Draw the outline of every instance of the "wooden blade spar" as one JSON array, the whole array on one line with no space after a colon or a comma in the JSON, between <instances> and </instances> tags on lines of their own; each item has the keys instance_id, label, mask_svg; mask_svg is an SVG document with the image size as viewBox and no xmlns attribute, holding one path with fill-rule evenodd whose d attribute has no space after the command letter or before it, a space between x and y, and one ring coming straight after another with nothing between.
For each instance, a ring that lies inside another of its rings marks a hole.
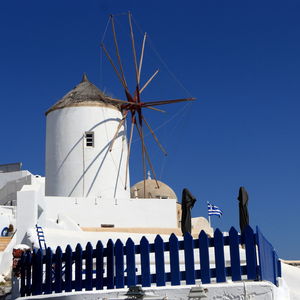
<instances>
[{"instance_id":1,"label":"wooden blade spar","mask_svg":"<svg viewBox=\"0 0 300 300\"><path fill-rule=\"evenodd\" d=\"M112 32L113 32L114 41L116 53L116 55L118 59L119 66L122 78L125 86L126 86L126 90L128 90L127 82L126 81L123 68L120 54L119 49L115 27L115 24L113 15L111 15Z\"/></svg>"},{"instance_id":2,"label":"wooden blade spar","mask_svg":"<svg viewBox=\"0 0 300 300\"><path fill-rule=\"evenodd\" d=\"M117 127L116 131L110 144L109 150L111 153L113 145L118 135L120 129L123 124L125 123L127 114L128 114L128 111L126 111L123 116L123 117L119 123Z\"/></svg>"},{"instance_id":3,"label":"wooden blade spar","mask_svg":"<svg viewBox=\"0 0 300 300\"><path fill-rule=\"evenodd\" d=\"M144 116L142 116L143 119L150 132L158 145L161 150L164 154L166 156L167 156L167 152L159 141L157 137L152 129L150 125L146 120Z\"/></svg>"},{"instance_id":4,"label":"wooden blade spar","mask_svg":"<svg viewBox=\"0 0 300 300\"><path fill-rule=\"evenodd\" d=\"M101 47L103 50L105 54L112 66L116 74L125 90L129 93L128 89L124 81L123 80L123 79L114 63L105 46L104 47L104 42L103 44L102 42Z\"/></svg>"},{"instance_id":5,"label":"wooden blade spar","mask_svg":"<svg viewBox=\"0 0 300 300\"><path fill-rule=\"evenodd\" d=\"M156 101L144 102L142 103L142 107L154 106L161 105L176 103L183 102L191 101L195 101L197 99L195 98L184 98L182 99L166 100L160 100Z\"/></svg>"},{"instance_id":6,"label":"wooden blade spar","mask_svg":"<svg viewBox=\"0 0 300 300\"><path fill-rule=\"evenodd\" d=\"M149 165L154 178L156 182L157 188L159 188L159 185L156 177L156 173L155 172L151 161L150 158L149 154L146 148L145 143L144 144L144 151ZM143 133L141 129L141 127L140 129L136 123L137 130L139 134L141 139L142 139L143 135ZM145 186L145 178L144 180L144 188ZM144 190L145 192L145 187ZM144 196L145 198L145 195Z\"/></svg>"},{"instance_id":7,"label":"wooden blade spar","mask_svg":"<svg viewBox=\"0 0 300 300\"><path fill-rule=\"evenodd\" d=\"M125 100L117 99L113 98L109 98L108 101L114 102L120 104L131 104L129 105L134 104L130 102Z\"/></svg>"},{"instance_id":8,"label":"wooden blade spar","mask_svg":"<svg viewBox=\"0 0 300 300\"><path fill-rule=\"evenodd\" d=\"M122 104L126 104L133 107L148 108L163 112L165 112L165 111L152 107L153 106L163 105L175 103L191 101L195 101L197 99L195 98L188 98L169 100L165 100L151 101L138 103L129 101L111 98L110 98L107 100L114 102Z\"/></svg>"},{"instance_id":9,"label":"wooden blade spar","mask_svg":"<svg viewBox=\"0 0 300 300\"><path fill-rule=\"evenodd\" d=\"M135 123L135 118L133 115L131 120L132 120L131 124L130 135L128 146L128 150L127 154L126 165L125 182L125 190L127 186L127 177L129 165L129 161L131 149L131 147L133 136L133 132L134 126L136 122Z\"/></svg>"},{"instance_id":10,"label":"wooden blade spar","mask_svg":"<svg viewBox=\"0 0 300 300\"><path fill-rule=\"evenodd\" d=\"M143 108L163 112L165 111L156 107L157 106L176 103L197 100L194 98L186 98L169 100L145 101L141 102L141 94L149 85L157 75L159 73L159 69L156 70L152 76L148 79L144 85L140 88L141 75L143 64L147 34L145 33L143 37L139 59L139 64L137 61L137 54L132 21L134 21L130 12L128 12L128 19L133 60L135 72L136 86L133 94L130 93L127 83L120 53L115 24L115 19L113 15L110 16L111 26L113 37L116 58L117 58L116 64L102 42L101 47L107 58L114 70L125 91L127 101L119 99L109 98L106 100L121 108L123 116L118 125L109 146L109 151L112 151L113 146L118 136L120 129L125 123L129 112L131 113L131 124L126 162L125 189L127 188L129 165L134 127L136 127L141 142L144 188L144 199L146 196L146 165L147 161L156 182L157 188L159 187L155 172L146 147L143 128L143 124L144 122L159 147L164 154L164 155L168 155L165 149L159 141L154 131L143 115Z\"/></svg>"},{"instance_id":11,"label":"wooden blade spar","mask_svg":"<svg viewBox=\"0 0 300 300\"><path fill-rule=\"evenodd\" d=\"M145 45L147 35L145 32L143 40L141 53L139 65L138 74L138 86L140 83L141 72L142 66L144 53Z\"/></svg>"},{"instance_id":12,"label":"wooden blade spar","mask_svg":"<svg viewBox=\"0 0 300 300\"><path fill-rule=\"evenodd\" d=\"M135 71L136 76L136 80L137 90L139 90L139 80L137 60L135 45L133 29L132 25L131 16L131 12L128 12L128 16L130 31L131 40L133 56Z\"/></svg>"},{"instance_id":13,"label":"wooden blade spar","mask_svg":"<svg viewBox=\"0 0 300 300\"><path fill-rule=\"evenodd\" d=\"M149 106L150 107L145 107L145 108L153 110L164 113L166 113L166 111L153 107Z\"/></svg>"},{"instance_id":14,"label":"wooden blade spar","mask_svg":"<svg viewBox=\"0 0 300 300\"><path fill-rule=\"evenodd\" d=\"M140 95L143 91L149 84L154 78L158 73L159 71L159 69L155 71L155 72L144 85L140 90Z\"/></svg>"},{"instance_id":15,"label":"wooden blade spar","mask_svg":"<svg viewBox=\"0 0 300 300\"><path fill-rule=\"evenodd\" d=\"M142 150L142 155L143 167L143 171L144 187L144 198L146 198L146 170L145 153L145 143L143 133L142 125L141 124L140 133L141 142ZM138 128L138 127L137 123L135 123L137 128Z\"/></svg>"}]
</instances>

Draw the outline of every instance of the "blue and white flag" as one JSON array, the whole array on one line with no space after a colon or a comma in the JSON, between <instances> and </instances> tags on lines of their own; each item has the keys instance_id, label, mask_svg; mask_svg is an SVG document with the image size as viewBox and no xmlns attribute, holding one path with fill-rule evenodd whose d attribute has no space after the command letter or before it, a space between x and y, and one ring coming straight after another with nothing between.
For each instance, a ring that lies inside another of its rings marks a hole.
<instances>
[{"instance_id":1,"label":"blue and white flag","mask_svg":"<svg viewBox=\"0 0 300 300\"><path fill-rule=\"evenodd\" d=\"M220 217L223 213L221 209L217 206L213 205L208 202L207 201L208 210L208 214L209 216L216 215Z\"/></svg>"}]
</instances>

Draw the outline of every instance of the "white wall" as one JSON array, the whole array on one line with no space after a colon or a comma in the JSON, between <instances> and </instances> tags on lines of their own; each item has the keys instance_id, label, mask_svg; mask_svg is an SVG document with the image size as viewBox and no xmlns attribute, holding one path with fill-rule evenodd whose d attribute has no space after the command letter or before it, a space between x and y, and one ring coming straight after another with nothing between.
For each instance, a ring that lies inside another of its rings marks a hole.
<instances>
[{"instance_id":1,"label":"white wall","mask_svg":"<svg viewBox=\"0 0 300 300\"><path fill-rule=\"evenodd\" d=\"M145 227L168 228L177 228L176 205L176 199L127 199L99 198L91 197L87 198L61 197L45 197L47 217L56 220L59 214L65 215L71 218L82 227L99 227L103 224L114 224L115 227Z\"/></svg>"},{"instance_id":2,"label":"white wall","mask_svg":"<svg viewBox=\"0 0 300 300\"><path fill-rule=\"evenodd\" d=\"M17 239L16 243L18 244L22 243L27 234L28 229L34 228L38 221L39 216L42 221L45 217L44 202L44 178L36 178L32 177L33 181L31 185L24 185L22 189L17 194L17 202L16 223L17 229L16 236L17 234Z\"/></svg>"},{"instance_id":3,"label":"white wall","mask_svg":"<svg viewBox=\"0 0 300 300\"><path fill-rule=\"evenodd\" d=\"M285 291L282 287L278 287L268 282L236 282L232 283L204 284L201 286L206 289L206 297L202 299L212 300L225 299L238 300L246 299L265 300L290 300L287 289ZM62 293L49 295L42 295L19 298L17 299L33 299L37 300L40 299L65 300L79 300L83 299L87 300L102 299L100 300L108 299L106 300L126 299L124 295L128 292L128 288L116 289L104 290ZM149 299L158 300L166 299L175 300L192 299L188 297L192 287L197 285L183 285L179 286L147 287L142 288L149 297ZM197 281L195 282L198 284L201 282ZM197 300L201 298L193 298Z\"/></svg>"},{"instance_id":4,"label":"white wall","mask_svg":"<svg viewBox=\"0 0 300 300\"><path fill-rule=\"evenodd\" d=\"M10 172L0 173L0 188L2 188L6 183L10 181L19 179L28 175L30 175L30 172L25 170L23 171Z\"/></svg>"},{"instance_id":5,"label":"white wall","mask_svg":"<svg viewBox=\"0 0 300 300\"><path fill-rule=\"evenodd\" d=\"M0 204L3 205L16 205L16 201L17 193L22 187L25 184L30 184L31 182L31 174L29 171L23 170L25 171L18 171L12 172L0 173Z\"/></svg>"},{"instance_id":6,"label":"white wall","mask_svg":"<svg viewBox=\"0 0 300 300\"><path fill-rule=\"evenodd\" d=\"M79 197L88 196L92 196L116 198L130 198L130 189L129 176L127 182L127 190L124 189L125 179L125 169L127 154L127 147L125 129L123 125L120 129L119 136L115 141L112 151L108 151L110 143L115 133L122 116L119 110L107 107L79 106L81 107L70 107L53 111L47 115L46 136L46 196L64 196L68 197L73 196ZM95 141L95 147L85 147L84 142L84 133L88 131L94 131Z\"/></svg>"},{"instance_id":7,"label":"white wall","mask_svg":"<svg viewBox=\"0 0 300 300\"><path fill-rule=\"evenodd\" d=\"M33 175L28 175L26 176L8 181L0 190L0 204L3 205L16 205L17 193L24 185L28 185L31 184L32 179Z\"/></svg>"},{"instance_id":8,"label":"white wall","mask_svg":"<svg viewBox=\"0 0 300 300\"><path fill-rule=\"evenodd\" d=\"M176 228L177 222L176 199L126 199L104 198L90 197L86 198L78 197L50 197L44 196L44 183L43 178L33 178L32 184L23 186L22 190L18 192L17 203L17 215L16 219L17 233L17 243L26 242L29 237L27 233L34 230L36 224L41 225L44 229L49 228L70 230L74 230L77 224L82 227L99 227L103 224L111 224L117 227L129 227ZM63 223L66 228L61 228L60 223ZM77 227L76 230L81 230Z\"/></svg>"}]
</instances>

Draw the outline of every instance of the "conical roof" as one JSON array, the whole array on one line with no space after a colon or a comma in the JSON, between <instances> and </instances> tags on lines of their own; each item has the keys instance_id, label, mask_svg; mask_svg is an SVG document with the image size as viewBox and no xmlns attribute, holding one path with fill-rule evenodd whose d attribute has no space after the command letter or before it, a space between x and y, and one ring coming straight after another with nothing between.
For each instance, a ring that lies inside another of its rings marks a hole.
<instances>
[{"instance_id":1,"label":"conical roof","mask_svg":"<svg viewBox=\"0 0 300 300\"><path fill-rule=\"evenodd\" d=\"M83 74L82 81L70 91L61 99L57 102L49 109L45 113L46 115L52 111L63 108L67 107L82 106L104 106L117 109L120 109L120 104L110 101L111 98L104 94L104 93L88 80L86 74Z\"/></svg>"}]
</instances>

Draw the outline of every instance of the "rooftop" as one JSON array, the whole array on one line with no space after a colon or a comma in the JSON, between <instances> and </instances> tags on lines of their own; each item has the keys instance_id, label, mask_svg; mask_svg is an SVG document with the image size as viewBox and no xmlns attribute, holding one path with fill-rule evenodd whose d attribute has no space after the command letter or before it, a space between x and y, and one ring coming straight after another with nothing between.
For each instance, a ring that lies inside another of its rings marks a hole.
<instances>
[{"instance_id":1,"label":"rooftop","mask_svg":"<svg viewBox=\"0 0 300 300\"><path fill-rule=\"evenodd\" d=\"M120 109L120 104L110 101L111 98L108 96L89 81L86 74L83 74L82 81L77 85L62 98L46 111L46 115L52 111L63 108L67 107L88 106L103 106L110 107L116 109Z\"/></svg>"}]
</instances>

